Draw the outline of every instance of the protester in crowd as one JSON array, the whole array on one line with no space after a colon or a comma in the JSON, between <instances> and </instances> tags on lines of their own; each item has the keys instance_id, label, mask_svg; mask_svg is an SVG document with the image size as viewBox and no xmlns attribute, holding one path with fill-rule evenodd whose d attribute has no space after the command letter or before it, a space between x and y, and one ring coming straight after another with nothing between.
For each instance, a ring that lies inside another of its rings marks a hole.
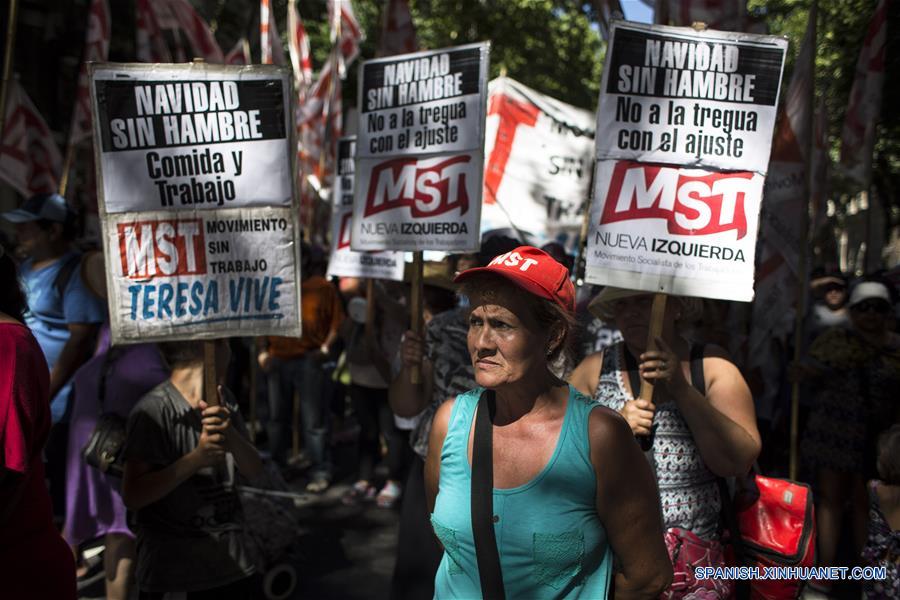
<instances>
[{"instance_id":1,"label":"protester in crowd","mask_svg":"<svg viewBox=\"0 0 900 600\"><path fill-rule=\"evenodd\" d=\"M102 351L80 368L73 378L72 411L67 467L66 523L62 534L74 549L86 542L102 538L106 596L109 600L123 600L129 597L135 555L134 536L127 524L126 511L121 495L121 481L88 465L83 458L82 453L97 425L100 415L111 413L126 419L139 400L156 386L168 378L169 374L154 344L127 345L114 348L109 348L109 329L101 330Z\"/></svg>"},{"instance_id":2,"label":"protester in crowd","mask_svg":"<svg viewBox=\"0 0 900 600\"><path fill-rule=\"evenodd\" d=\"M881 434L878 445L877 470L879 479L871 480L868 485L869 497L869 514L868 537L862 555L864 565L884 568L887 576L881 580L867 580L863 582L864 598L872 600L890 598L895 599L900 598L900 520L900 424L894 424L891 428Z\"/></svg>"},{"instance_id":3,"label":"protester in crowd","mask_svg":"<svg viewBox=\"0 0 900 600\"><path fill-rule=\"evenodd\" d=\"M691 566L679 560L677 549L684 543L703 549L710 563L696 566L724 566L723 548L717 536L721 509L717 478L747 474L760 451L760 436L757 429L752 398L743 378L723 349L710 345L692 345L679 332L679 322L692 320L700 308L697 299L669 297L663 319L662 336L656 340L656 350L647 347L653 294L606 286L591 304L591 310L601 318L614 321L624 337L623 342L584 359L571 375L570 383L583 393L620 413L627 421L636 436L650 436L648 456L655 471L665 530L665 540L680 584L667 591L667 597L677 597L694 591L709 599L728 598L733 592L733 582L720 579L695 580ZM655 385L653 402L639 399L640 378ZM691 376L692 361L702 361L703 386Z\"/></svg>"},{"instance_id":4,"label":"protester in crowd","mask_svg":"<svg viewBox=\"0 0 900 600\"><path fill-rule=\"evenodd\" d=\"M125 450L126 461L122 495L126 506L135 513L137 541L136 578L142 599L164 598L167 593L187 593L187 599L203 591L202 597L255 598L252 576L255 570L243 539L241 503L235 488L235 468L243 477L254 478L262 472L262 462L249 437L234 398L226 388L218 387L218 404L210 406L204 400L204 342L168 342L158 344L163 361L171 370L171 377L142 398L129 417ZM216 340L215 366L220 382L224 379L230 357L225 340Z\"/></svg>"},{"instance_id":5,"label":"protester in crowd","mask_svg":"<svg viewBox=\"0 0 900 600\"><path fill-rule=\"evenodd\" d=\"M900 377L900 336L886 328L892 309L889 291L883 283L863 280L853 287L848 304L851 325L847 328L837 327L824 332L814 341L803 361L792 368L792 376L817 384L814 401L801 444L803 461L814 470L817 502L816 510L819 565L835 566L845 505L850 504L854 554L858 554L865 541L868 514L865 481L875 475L875 443L879 433L897 421L900 409L896 401ZM827 593L830 589L829 582L817 581L814 588Z\"/></svg>"},{"instance_id":6,"label":"protester in crowd","mask_svg":"<svg viewBox=\"0 0 900 600\"><path fill-rule=\"evenodd\" d=\"M268 438L272 459L281 466L286 466L292 418L294 392L299 393L304 446L312 462L311 478L306 491L321 493L329 487L333 471L329 436L330 428L329 399L322 365L328 356L330 346L336 339L344 313L337 289L317 272L312 272L311 247L304 243L301 247L301 305L302 337L296 338L270 336L260 339L259 366L268 376L269 398Z\"/></svg>"},{"instance_id":7,"label":"protester in crowd","mask_svg":"<svg viewBox=\"0 0 900 600\"><path fill-rule=\"evenodd\" d=\"M434 529L445 550L435 583L435 598L478 597L482 591L473 534L470 432L476 417L492 420L493 512L504 591L509 597L558 598L570 594L594 598L607 598L614 555L619 569L614 582L617 596L654 597L671 582L671 569L665 549L652 472L624 420L616 413L591 401L551 372L551 364L566 348L574 321L574 289L567 269L543 251L525 245L495 258L487 267L464 272L456 278L471 305L467 342L478 387L442 404L436 413L430 436L425 474L426 489Z\"/></svg>"},{"instance_id":8,"label":"protester in crowd","mask_svg":"<svg viewBox=\"0 0 900 600\"><path fill-rule=\"evenodd\" d=\"M394 417L388 402L388 389L391 378L391 367L383 342L385 316L375 299L357 296L349 300L347 308L348 319L342 324L340 333L345 343L346 359L350 376L349 395L359 425L358 442L357 480L344 498L345 503L352 504L362 500L375 500L381 508L392 508L401 496L402 438L394 423ZM375 487L375 468L381 454L380 439L383 435L387 451L386 461L388 470L387 480L380 491ZM371 322L367 323L368 302L376 302Z\"/></svg>"},{"instance_id":9,"label":"protester in crowd","mask_svg":"<svg viewBox=\"0 0 900 600\"><path fill-rule=\"evenodd\" d=\"M59 194L39 194L28 199L19 209L3 213L1 217L15 224L19 252L27 259L20 265L19 274L25 288L28 305L25 321L41 347L50 369L50 395L53 427L45 451L54 514L62 520L65 500L65 470L68 441L68 408L72 377L77 369L93 355L100 324L106 320L106 305L87 289L81 276L82 254L72 246L76 231L75 215Z\"/></svg>"},{"instance_id":10,"label":"protester in crowd","mask_svg":"<svg viewBox=\"0 0 900 600\"><path fill-rule=\"evenodd\" d=\"M401 366L392 383L389 394L392 409L398 417L419 419L409 439L415 454L406 483L401 510L396 560L391 587L391 599L431 599L434 595L434 578L442 553L431 527L424 485L424 459L427 454L429 434L433 417L439 406L446 400L475 387L474 374L467 347L468 309L465 305L446 305L449 295L437 285L430 295L426 285L424 297L426 306L433 302L430 307L433 317L427 324L424 337L409 331L404 332L400 353ZM483 267L496 255L512 250L520 244L515 240L501 235L483 240L477 263ZM421 378L418 384L411 383L411 372L420 368ZM447 309L438 314L439 307Z\"/></svg>"},{"instance_id":11,"label":"protester in crowd","mask_svg":"<svg viewBox=\"0 0 900 600\"><path fill-rule=\"evenodd\" d=\"M847 280L839 273L831 273L813 277L809 283L814 300L807 317L806 332L807 343L814 341L821 333L833 327L844 327L849 326L849 316L846 306L848 297L847 290Z\"/></svg>"},{"instance_id":12,"label":"protester in crowd","mask_svg":"<svg viewBox=\"0 0 900 600\"><path fill-rule=\"evenodd\" d=\"M590 302L599 291L600 287L587 284L576 289L576 320L578 327L573 333L575 337L573 348L573 362L577 365L587 356L603 350L622 340L621 334L616 328L614 324L603 320L594 315L587 309Z\"/></svg>"},{"instance_id":13,"label":"protester in crowd","mask_svg":"<svg viewBox=\"0 0 900 600\"><path fill-rule=\"evenodd\" d=\"M2 581L2 596L6 598L50 598L64 600L76 598L75 569L73 555L54 526L50 498L44 482L44 468L41 453L50 429L49 369L39 345L23 322L27 308L25 296L18 283L15 264L4 248L0 245L0 577Z\"/></svg>"}]
</instances>

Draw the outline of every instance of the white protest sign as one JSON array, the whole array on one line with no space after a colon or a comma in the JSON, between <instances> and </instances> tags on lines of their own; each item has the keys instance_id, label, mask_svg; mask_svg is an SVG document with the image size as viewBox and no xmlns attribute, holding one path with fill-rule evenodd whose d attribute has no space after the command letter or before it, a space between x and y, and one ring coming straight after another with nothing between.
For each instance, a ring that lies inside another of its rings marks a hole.
<instances>
[{"instance_id":1,"label":"white protest sign","mask_svg":"<svg viewBox=\"0 0 900 600\"><path fill-rule=\"evenodd\" d=\"M355 196L351 244L352 250L471 251L478 248L484 153L485 114L489 45L485 43L397 56L364 62L360 70L359 115Z\"/></svg>"},{"instance_id":2,"label":"white protest sign","mask_svg":"<svg viewBox=\"0 0 900 600\"><path fill-rule=\"evenodd\" d=\"M106 265L111 329L114 343L264 335L300 336L299 228L293 190L291 137L287 119L290 111L288 70L272 66L235 67L201 64L179 65L134 65L102 64L93 66L92 95L100 215Z\"/></svg>"},{"instance_id":3,"label":"white protest sign","mask_svg":"<svg viewBox=\"0 0 900 600\"><path fill-rule=\"evenodd\" d=\"M751 172L716 172L624 161L599 161L587 253L586 280L618 287L691 296L748 301L753 297L754 254L764 176Z\"/></svg>"},{"instance_id":4,"label":"white protest sign","mask_svg":"<svg viewBox=\"0 0 900 600\"><path fill-rule=\"evenodd\" d=\"M787 41L773 37L617 22L614 26L602 82L598 116L595 192L586 254L586 278L589 282L654 292L742 301L752 301L755 250L763 185L768 164Z\"/></svg>"},{"instance_id":5,"label":"white protest sign","mask_svg":"<svg viewBox=\"0 0 900 600\"><path fill-rule=\"evenodd\" d=\"M554 240L573 247L579 235L590 192L591 171L593 167L595 118L593 114L537 92L509 78L501 77L490 82L486 126L486 159L481 231L512 227L535 236L541 243Z\"/></svg>"},{"instance_id":6,"label":"white protest sign","mask_svg":"<svg viewBox=\"0 0 900 600\"><path fill-rule=\"evenodd\" d=\"M334 187L334 200L332 218L332 243L327 276L374 278L402 281L404 276L404 253L389 251L357 252L351 250L350 243L353 208L353 192L355 165L356 137L346 137L338 141L337 156L337 175Z\"/></svg>"},{"instance_id":7,"label":"white protest sign","mask_svg":"<svg viewBox=\"0 0 900 600\"><path fill-rule=\"evenodd\" d=\"M606 64L603 73L597 123L597 159L620 159L683 165L691 167L766 172L777 110L779 90L787 43L784 38L737 33L618 22L613 24Z\"/></svg>"},{"instance_id":8,"label":"white protest sign","mask_svg":"<svg viewBox=\"0 0 900 600\"><path fill-rule=\"evenodd\" d=\"M147 210L232 208L252 206L290 206L292 202L291 154L289 148L288 114L290 86L288 74L255 67L231 67L203 64L169 65L126 65L100 64L92 68L100 165L104 180L106 212L142 211Z\"/></svg>"}]
</instances>

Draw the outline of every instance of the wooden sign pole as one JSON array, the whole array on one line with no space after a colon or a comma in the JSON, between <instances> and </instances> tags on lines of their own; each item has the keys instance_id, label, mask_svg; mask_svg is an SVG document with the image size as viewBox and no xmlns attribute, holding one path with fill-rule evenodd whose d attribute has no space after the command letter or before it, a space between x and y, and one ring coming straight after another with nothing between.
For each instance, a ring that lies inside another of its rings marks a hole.
<instances>
[{"instance_id":1,"label":"wooden sign pole","mask_svg":"<svg viewBox=\"0 0 900 600\"><path fill-rule=\"evenodd\" d=\"M365 330L366 336L371 336L374 332L375 308L375 293L374 278L368 278L366 282L366 298L367 302L366 309L366 315Z\"/></svg>"},{"instance_id":2,"label":"wooden sign pole","mask_svg":"<svg viewBox=\"0 0 900 600\"><path fill-rule=\"evenodd\" d=\"M423 332L423 306L422 302L423 256L423 252L413 252L413 269L411 281L411 329L417 336L421 336ZM422 383L421 370L417 367L413 367L410 373L410 382L415 385Z\"/></svg>"},{"instance_id":3,"label":"wooden sign pole","mask_svg":"<svg viewBox=\"0 0 900 600\"><path fill-rule=\"evenodd\" d=\"M210 406L215 406L219 404L217 388L216 349L217 340L208 340L203 342L204 346L204 401Z\"/></svg>"},{"instance_id":4,"label":"wooden sign pole","mask_svg":"<svg viewBox=\"0 0 900 600\"><path fill-rule=\"evenodd\" d=\"M647 343L646 347L647 351L656 350L656 338L660 337L662 333L667 297L665 293L656 293L654 297L651 312L650 324ZM641 382L639 398L643 400L652 402L653 397L654 385L641 377ZM641 440L642 449L646 450L650 450L650 437L646 437Z\"/></svg>"}]
</instances>

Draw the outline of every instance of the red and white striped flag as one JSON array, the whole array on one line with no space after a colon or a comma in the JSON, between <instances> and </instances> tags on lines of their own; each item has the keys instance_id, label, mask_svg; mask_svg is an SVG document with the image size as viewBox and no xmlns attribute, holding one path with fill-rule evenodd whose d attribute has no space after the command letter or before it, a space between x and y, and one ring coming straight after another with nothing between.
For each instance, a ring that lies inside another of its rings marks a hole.
<instances>
[{"instance_id":1,"label":"red and white striped flag","mask_svg":"<svg viewBox=\"0 0 900 600\"><path fill-rule=\"evenodd\" d=\"M857 63L855 77L851 92L842 132L841 163L847 176L861 187L867 187L871 176L872 162L876 125L880 113L885 72L885 52L887 36L887 20L889 0L880 0L868 28Z\"/></svg>"},{"instance_id":2,"label":"red and white striped flag","mask_svg":"<svg viewBox=\"0 0 900 600\"><path fill-rule=\"evenodd\" d=\"M270 0L261 0L260 5L260 28L261 62L265 64L285 65L285 59L283 45L277 27L277 23L274 13L271 9Z\"/></svg>"},{"instance_id":3,"label":"red and white striped flag","mask_svg":"<svg viewBox=\"0 0 900 600\"><path fill-rule=\"evenodd\" d=\"M151 0L137 0L136 7L136 57L139 62L168 63L172 62L172 56L168 47L155 10Z\"/></svg>"},{"instance_id":4,"label":"red and white striped flag","mask_svg":"<svg viewBox=\"0 0 900 600\"><path fill-rule=\"evenodd\" d=\"M109 11L106 0L93 0L89 14L85 46L78 79L74 107L69 136L69 145L73 146L92 136L92 124L90 102L90 84L87 62L102 62L107 60L108 56L110 37L110 24Z\"/></svg>"},{"instance_id":5,"label":"red and white striped flag","mask_svg":"<svg viewBox=\"0 0 900 600\"><path fill-rule=\"evenodd\" d=\"M230 65L246 65L251 64L251 61L249 53L249 43L246 37L242 37L237 41L232 49L225 55L224 60L225 64Z\"/></svg>"},{"instance_id":6,"label":"red and white striped flag","mask_svg":"<svg viewBox=\"0 0 900 600\"><path fill-rule=\"evenodd\" d=\"M378 53L381 57L414 52L419 49L416 32L409 6L408 0L388 0L384 13L383 24Z\"/></svg>"},{"instance_id":7,"label":"red and white striped flag","mask_svg":"<svg viewBox=\"0 0 900 600\"><path fill-rule=\"evenodd\" d=\"M0 137L0 176L26 198L38 193L57 192L58 180L62 165L62 157L49 128L42 117L17 81L11 79L9 83L3 133Z\"/></svg>"},{"instance_id":8,"label":"red and white striped flag","mask_svg":"<svg viewBox=\"0 0 900 600\"><path fill-rule=\"evenodd\" d=\"M787 316L793 315L800 286L805 286L806 274L801 272L800 263L802 249L807 242L805 211L809 210L811 195L807 185L806 160L811 143L809 126L813 80L811 69L812 54L815 50L814 24L810 18L780 114L765 184L759 231L759 255L755 276L755 297L752 308L752 324L748 344L747 369L768 369L773 356L769 348L773 339L785 341L791 332L791 321ZM769 388L760 405L765 406L774 401Z\"/></svg>"},{"instance_id":9,"label":"red and white striped flag","mask_svg":"<svg viewBox=\"0 0 900 600\"><path fill-rule=\"evenodd\" d=\"M359 53L359 45L364 36L355 15L351 0L328 0L328 11L331 27L331 41L339 47L338 64L340 79L345 77L346 69L355 59Z\"/></svg>"},{"instance_id":10,"label":"red and white striped flag","mask_svg":"<svg viewBox=\"0 0 900 600\"><path fill-rule=\"evenodd\" d=\"M820 98L814 115L813 150L811 165L812 174L811 181L811 212L813 236L828 224L827 206L828 182L828 175L830 168L830 160L828 138L828 122L827 111L824 100Z\"/></svg>"},{"instance_id":11,"label":"red and white striped flag","mask_svg":"<svg viewBox=\"0 0 900 600\"><path fill-rule=\"evenodd\" d=\"M288 9L288 21L289 49L296 87L302 99L312 82L312 64L309 39L298 11L295 0L289 0Z\"/></svg>"},{"instance_id":12,"label":"red and white striped flag","mask_svg":"<svg viewBox=\"0 0 900 600\"><path fill-rule=\"evenodd\" d=\"M165 0L171 13L178 25L180 30L186 37L192 50L195 58L202 58L209 63L221 64L224 60L224 55L208 25L196 11L188 0Z\"/></svg>"}]
</instances>

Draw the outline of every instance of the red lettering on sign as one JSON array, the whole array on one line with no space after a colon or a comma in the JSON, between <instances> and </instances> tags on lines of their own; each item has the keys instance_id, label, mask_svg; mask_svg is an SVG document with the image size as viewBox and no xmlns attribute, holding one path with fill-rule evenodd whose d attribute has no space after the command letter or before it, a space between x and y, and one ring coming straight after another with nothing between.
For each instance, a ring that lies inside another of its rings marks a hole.
<instances>
[{"instance_id":1,"label":"red lettering on sign","mask_svg":"<svg viewBox=\"0 0 900 600\"><path fill-rule=\"evenodd\" d=\"M689 176L674 168L623 161L616 164L606 196L606 200L600 223L605 224L638 219L657 218L666 220L669 233L687 235L706 235L732 230L737 230L737 239L743 238L747 232L747 219L745 211L745 198L748 193L759 193L759 183L753 181L754 172L711 173L703 176Z\"/></svg>"},{"instance_id":2,"label":"red lettering on sign","mask_svg":"<svg viewBox=\"0 0 900 600\"><path fill-rule=\"evenodd\" d=\"M460 208L460 216L468 212L469 202L466 187L466 166L471 160L471 155L460 155L429 167L417 168L418 161L414 158L398 158L377 165L372 169L364 214L367 217L377 213L404 207L408 207L412 217L417 218L436 216Z\"/></svg>"},{"instance_id":3,"label":"red lettering on sign","mask_svg":"<svg viewBox=\"0 0 900 600\"><path fill-rule=\"evenodd\" d=\"M337 250L339 250L350 247L351 243L351 227L352 213L348 212L341 217L338 240L337 241Z\"/></svg>"},{"instance_id":4,"label":"red lettering on sign","mask_svg":"<svg viewBox=\"0 0 900 600\"><path fill-rule=\"evenodd\" d=\"M685 175L675 168L625 161L616 163L606 196L606 203L599 223L604 224L637 219L665 219L670 233L685 235L707 235L735 229L738 233L737 240L747 235L747 216L744 209L745 196L758 190L758 185L752 181L753 172L712 173L698 177Z\"/></svg>"},{"instance_id":5,"label":"red lettering on sign","mask_svg":"<svg viewBox=\"0 0 900 600\"><path fill-rule=\"evenodd\" d=\"M521 126L532 127L536 124L540 111L537 107L530 103L519 102L504 94L498 94L490 98L487 116L499 114L499 122L495 140L485 171L484 182L484 203L491 204L496 203L496 198L511 152L517 129Z\"/></svg>"},{"instance_id":6,"label":"red lettering on sign","mask_svg":"<svg viewBox=\"0 0 900 600\"><path fill-rule=\"evenodd\" d=\"M123 272L127 278L138 279L203 274L207 272L204 247L204 238L201 219L185 219L187 220L138 221L118 224L119 251Z\"/></svg>"}]
</instances>

